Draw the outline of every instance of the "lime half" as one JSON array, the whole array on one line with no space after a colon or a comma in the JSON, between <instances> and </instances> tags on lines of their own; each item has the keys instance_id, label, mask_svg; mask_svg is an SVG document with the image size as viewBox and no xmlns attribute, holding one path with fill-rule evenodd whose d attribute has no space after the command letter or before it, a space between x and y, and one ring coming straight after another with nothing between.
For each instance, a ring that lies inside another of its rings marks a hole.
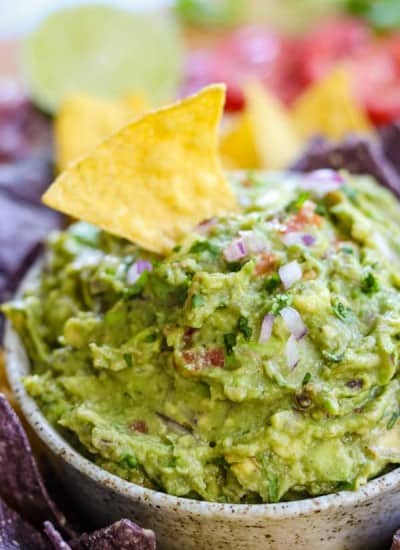
<instances>
[{"instance_id":1,"label":"lime half","mask_svg":"<svg viewBox=\"0 0 400 550\"><path fill-rule=\"evenodd\" d=\"M91 4L67 9L50 14L26 40L23 47L23 72L33 100L46 111L55 112L63 98L70 93L83 92L110 98L120 97L129 93L142 92L155 104L175 97L182 71L183 49L179 27L166 13L137 13L104 5Z\"/></svg>"}]
</instances>

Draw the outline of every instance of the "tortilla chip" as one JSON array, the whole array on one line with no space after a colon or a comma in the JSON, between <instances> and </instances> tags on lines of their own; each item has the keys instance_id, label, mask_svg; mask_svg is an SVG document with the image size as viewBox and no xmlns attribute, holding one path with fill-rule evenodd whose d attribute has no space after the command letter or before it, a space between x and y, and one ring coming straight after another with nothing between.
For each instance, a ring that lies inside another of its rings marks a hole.
<instances>
[{"instance_id":1,"label":"tortilla chip","mask_svg":"<svg viewBox=\"0 0 400 550\"><path fill-rule=\"evenodd\" d=\"M379 130L379 140L381 144L385 154L388 159L392 164L399 175L400 173L400 122L397 121Z\"/></svg>"},{"instance_id":2,"label":"tortilla chip","mask_svg":"<svg viewBox=\"0 0 400 550\"><path fill-rule=\"evenodd\" d=\"M0 394L0 489L1 497L11 506L35 525L40 527L46 519L51 519L65 529L65 519L48 494L33 456L29 442L19 419L3 395Z\"/></svg>"},{"instance_id":3,"label":"tortilla chip","mask_svg":"<svg viewBox=\"0 0 400 550\"><path fill-rule=\"evenodd\" d=\"M258 155L255 146L255 142L250 118L246 112L229 121L221 137L220 144L220 153L223 164L225 168L230 170L241 169L252 169L261 168Z\"/></svg>"},{"instance_id":4,"label":"tortilla chip","mask_svg":"<svg viewBox=\"0 0 400 550\"><path fill-rule=\"evenodd\" d=\"M254 81L247 84L244 89L246 104L245 111L228 126L221 138L220 151L224 165L228 169L278 169L285 168L298 154L301 146L301 142L289 113L276 97L271 93L259 82Z\"/></svg>"},{"instance_id":5,"label":"tortilla chip","mask_svg":"<svg viewBox=\"0 0 400 550\"><path fill-rule=\"evenodd\" d=\"M41 534L24 521L15 511L10 508L0 499L0 548L4 550L18 549L41 550L50 550L50 547Z\"/></svg>"},{"instance_id":6,"label":"tortilla chip","mask_svg":"<svg viewBox=\"0 0 400 550\"><path fill-rule=\"evenodd\" d=\"M276 97L265 88L261 83L256 82L252 82L245 86L244 90L246 101L246 108L252 129L254 142L261 168L278 170L287 166L296 156L299 152L301 145L301 141L289 113Z\"/></svg>"},{"instance_id":7,"label":"tortilla chip","mask_svg":"<svg viewBox=\"0 0 400 550\"><path fill-rule=\"evenodd\" d=\"M52 546L53 550L71 550L71 546L65 541L60 533L50 521L44 521L44 532L47 536Z\"/></svg>"},{"instance_id":8,"label":"tortilla chip","mask_svg":"<svg viewBox=\"0 0 400 550\"><path fill-rule=\"evenodd\" d=\"M130 95L118 101L109 100L85 94L74 94L65 99L61 105L55 123L55 134L56 160L58 169L63 170L72 162L87 154L93 149L104 139L132 120L150 109L149 103L143 95Z\"/></svg>"},{"instance_id":9,"label":"tortilla chip","mask_svg":"<svg viewBox=\"0 0 400 550\"><path fill-rule=\"evenodd\" d=\"M122 549L129 550L156 550L156 539L153 531L147 529L143 529L128 519L122 519L105 528L93 532L93 533L81 535L77 540L69 542L72 550L118 550Z\"/></svg>"},{"instance_id":10,"label":"tortilla chip","mask_svg":"<svg viewBox=\"0 0 400 550\"><path fill-rule=\"evenodd\" d=\"M367 133L373 130L365 112L356 100L352 92L351 76L345 68L339 67L324 78L306 90L296 101L292 109L292 114L295 125L302 136L307 138L315 134L320 134L333 139L340 139L350 132L360 132Z\"/></svg>"},{"instance_id":11,"label":"tortilla chip","mask_svg":"<svg viewBox=\"0 0 400 550\"><path fill-rule=\"evenodd\" d=\"M49 210L40 205L36 205L20 199L7 191L0 189L0 244L0 301L2 302L10 298L21 277L38 253L42 242L52 229L59 228L62 224L62 218L58 213Z\"/></svg>"},{"instance_id":12,"label":"tortilla chip","mask_svg":"<svg viewBox=\"0 0 400 550\"><path fill-rule=\"evenodd\" d=\"M157 253L165 253L201 220L236 209L236 201L232 190L222 172L217 154L217 132L224 105L225 89L224 85L213 85L204 89L199 93L173 105L150 113L128 125L106 140L89 155L70 167L58 177L43 197L45 204L72 216L92 223L109 232L137 243L141 246Z\"/></svg>"},{"instance_id":13,"label":"tortilla chip","mask_svg":"<svg viewBox=\"0 0 400 550\"><path fill-rule=\"evenodd\" d=\"M39 205L41 196L53 179L53 164L50 157L44 156L42 157L25 159L14 163L0 163L0 191L5 191L24 201L28 201Z\"/></svg>"},{"instance_id":14,"label":"tortilla chip","mask_svg":"<svg viewBox=\"0 0 400 550\"><path fill-rule=\"evenodd\" d=\"M292 170L306 172L322 169L329 168L336 170L344 169L353 174L366 174L375 178L380 184L389 189L398 197L400 197L400 176L391 163L389 162L379 141L360 137L352 136L339 143L333 144L321 139L312 141L302 156L291 166Z\"/></svg>"}]
</instances>

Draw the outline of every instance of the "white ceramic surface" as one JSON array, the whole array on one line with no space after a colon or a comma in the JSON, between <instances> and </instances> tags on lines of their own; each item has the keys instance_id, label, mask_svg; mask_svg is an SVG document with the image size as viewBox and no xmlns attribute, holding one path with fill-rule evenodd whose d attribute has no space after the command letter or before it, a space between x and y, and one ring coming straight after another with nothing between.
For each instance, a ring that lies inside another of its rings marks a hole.
<instances>
[{"instance_id":1,"label":"white ceramic surface","mask_svg":"<svg viewBox=\"0 0 400 550\"><path fill-rule=\"evenodd\" d=\"M263 505L236 505L209 503L174 497L138 486L120 479L96 466L76 452L48 423L33 400L28 396L21 382L21 377L29 371L29 362L18 336L7 322L5 337L5 343L8 377L25 416L45 445L49 458L63 482L65 489L75 501L77 506L99 526L123 517L127 517L156 532L160 550L284 550L294 548L298 550L375 550L388 548L393 531L400 525L400 468L370 482L356 492L345 492L294 502ZM25 285L35 278L35 269L28 276Z\"/></svg>"}]
</instances>

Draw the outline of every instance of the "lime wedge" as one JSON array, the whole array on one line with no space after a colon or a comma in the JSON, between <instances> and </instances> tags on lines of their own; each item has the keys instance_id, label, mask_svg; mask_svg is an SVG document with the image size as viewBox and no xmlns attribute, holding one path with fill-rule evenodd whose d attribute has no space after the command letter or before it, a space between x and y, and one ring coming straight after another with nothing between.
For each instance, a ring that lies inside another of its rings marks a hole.
<instances>
[{"instance_id":1,"label":"lime wedge","mask_svg":"<svg viewBox=\"0 0 400 550\"><path fill-rule=\"evenodd\" d=\"M55 112L62 99L70 93L83 92L110 98L120 97L129 93L142 92L153 102L157 104L175 97L182 72L183 48L179 27L166 13L137 13L104 5L85 5L58 11L49 15L24 42L22 54L22 70L33 100L46 111Z\"/></svg>"}]
</instances>

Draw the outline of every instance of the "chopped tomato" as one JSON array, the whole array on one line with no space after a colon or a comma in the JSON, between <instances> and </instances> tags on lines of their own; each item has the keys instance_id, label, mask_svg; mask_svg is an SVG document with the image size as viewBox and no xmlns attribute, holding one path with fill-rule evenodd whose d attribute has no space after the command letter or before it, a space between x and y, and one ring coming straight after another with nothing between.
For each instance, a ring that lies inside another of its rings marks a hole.
<instances>
[{"instance_id":1,"label":"chopped tomato","mask_svg":"<svg viewBox=\"0 0 400 550\"><path fill-rule=\"evenodd\" d=\"M193 351L191 350L183 351L182 355L185 362L192 365L194 370L200 370L204 368L211 367L224 367L224 363L225 359L224 352L221 348L214 348L207 350L199 350Z\"/></svg>"},{"instance_id":2,"label":"chopped tomato","mask_svg":"<svg viewBox=\"0 0 400 550\"><path fill-rule=\"evenodd\" d=\"M242 109L244 105L243 86L251 79L257 79L273 92L289 107L303 90L326 75L339 63L345 63L349 66L354 79L354 88L355 94L365 108L372 122L378 125L386 124L400 118L400 33L383 38L376 37L365 23L360 20L349 17L340 17L326 22L316 27L302 38L292 38L284 37L276 32L257 26L242 27L225 36L213 50L200 51L189 54L183 93L191 93L212 82L225 82L227 86L226 110L233 111Z\"/></svg>"},{"instance_id":3,"label":"chopped tomato","mask_svg":"<svg viewBox=\"0 0 400 550\"><path fill-rule=\"evenodd\" d=\"M360 52L370 43L370 32L367 25L359 20L351 18L339 18L327 22L317 27L305 38L300 46L299 59L302 58L299 68L301 75L301 80L306 86L320 79L329 73L332 68L340 61L348 59Z\"/></svg>"},{"instance_id":4,"label":"chopped tomato","mask_svg":"<svg viewBox=\"0 0 400 550\"><path fill-rule=\"evenodd\" d=\"M208 83L215 82L225 82L227 87L226 110L235 111L243 108L244 102L242 87L250 79L256 79L262 82L277 93L284 100L292 98L297 91L297 87L292 65L296 48L292 39L284 38L277 33L257 26L247 26L234 31L222 40L213 51L205 52L198 52L189 57L184 88L184 92L193 91Z\"/></svg>"},{"instance_id":5,"label":"chopped tomato","mask_svg":"<svg viewBox=\"0 0 400 550\"><path fill-rule=\"evenodd\" d=\"M290 217L286 223L285 227L283 232L288 233L301 230L308 226L315 226L320 227L323 221L322 217L315 213L315 204L311 201L306 201L298 212Z\"/></svg>"},{"instance_id":6,"label":"chopped tomato","mask_svg":"<svg viewBox=\"0 0 400 550\"><path fill-rule=\"evenodd\" d=\"M148 433L148 427L145 421L141 420L136 420L129 426L132 431L135 431L141 433Z\"/></svg>"},{"instance_id":7,"label":"chopped tomato","mask_svg":"<svg viewBox=\"0 0 400 550\"><path fill-rule=\"evenodd\" d=\"M387 40L381 40L354 58L352 68L354 76L356 93L364 105L372 121L378 125L386 124L400 118L400 37L394 37Z\"/></svg>"},{"instance_id":8,"label":"chopped tomato","mask_svg":"<svg viewBox=\"0 0 400 550\"><path fill-rule=\"evenodd\" d=\"M261 254L255 266L255 271L256 275L262 275L270 273L275 270L277 263L277 259L275 255L271 253L265 253Z\"/></svg>"}]
</instances>

